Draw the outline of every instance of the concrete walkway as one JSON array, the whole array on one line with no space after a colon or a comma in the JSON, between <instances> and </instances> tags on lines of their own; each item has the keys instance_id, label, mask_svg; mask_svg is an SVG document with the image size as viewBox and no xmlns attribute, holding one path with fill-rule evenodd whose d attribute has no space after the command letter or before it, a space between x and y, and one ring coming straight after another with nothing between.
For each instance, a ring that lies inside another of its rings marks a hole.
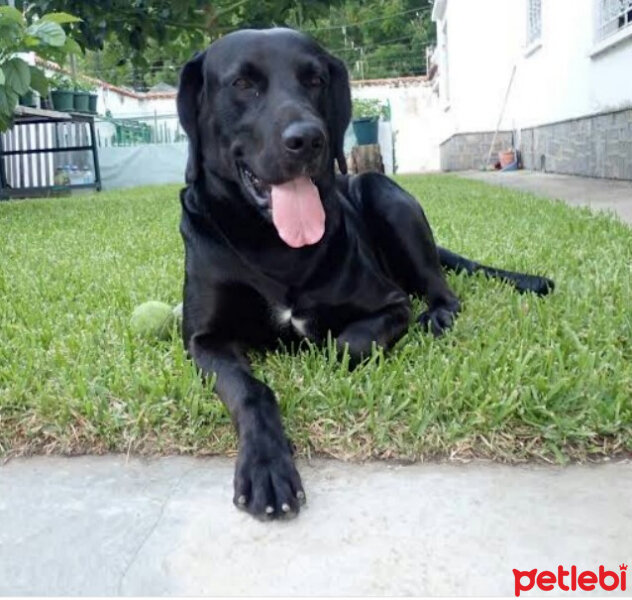
<instances>
[{"instance_id":1,"label":"concrete walkway","mask_svg":"<svg viewBox=\"0 0 632 600\"><path fill-rule=\"evenodd\" d=\"M455 173L460 176L535 194L564 201L575 206L587 206L594 210L613 211L626 223L632 224L632 181L625 181L580 177L522 170L521 171L497 172L470 171Z\"/></svg>"},{"instance_id":2,"label":"concrete walkway","mask_svg":"<svg viewBox=\"0 0 632 600\"><path fill-rule=\"evenodd\" d=\"M296 521L261 523L234 509L231 503L232 460L173 457L147 461L115 456L100 457L15 459L0 468L0 595L369 595L514 595L513 569L555 569L560 565L597 570L600 563L617 572L619 563L632 563L632 463L560 468L499 466L494 464L393 466L381 463L358 466L323 460L299 463L308 495L308 505Z\"/></svg>"}]
</instances>

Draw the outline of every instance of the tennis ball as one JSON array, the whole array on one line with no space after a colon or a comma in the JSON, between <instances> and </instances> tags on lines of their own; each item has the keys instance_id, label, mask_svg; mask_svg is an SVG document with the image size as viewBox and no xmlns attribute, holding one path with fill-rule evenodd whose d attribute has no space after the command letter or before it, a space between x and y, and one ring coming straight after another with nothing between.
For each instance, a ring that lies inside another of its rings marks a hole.
<instances>
[{"instance_id":1,"label":"tennis ball","mask_svg":"<svg viewBox=\"0 0 632 600\"><path fill-rule=\"evenodd\" d=\"M169 339L171 335L171 331L176 319L171 307L165 303L157 301L148 301L136 307L132 314L130 321L130 325L133 332L141 337L164 340Z\"/></svg>"},{"instance_id":2,"label":"tennis ball","mask_svg":"<svg viewBox=\"0 0 632 600\"><path fill-rule=\"evenodd\" d=\"M173 315L178 324L181 325L183 318L183 303L179 304L173 308Z\"/></svg>"}]
</instances>

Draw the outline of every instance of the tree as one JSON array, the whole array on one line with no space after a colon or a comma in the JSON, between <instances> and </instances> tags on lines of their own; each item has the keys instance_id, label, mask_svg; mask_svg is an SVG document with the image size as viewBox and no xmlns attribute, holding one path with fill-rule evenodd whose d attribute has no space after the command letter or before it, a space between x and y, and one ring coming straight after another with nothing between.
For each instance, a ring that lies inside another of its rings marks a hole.
<instances>
[{"instance_id":1,"label":"tree","mask_svg":"<svg viewBox=\"0 0 632 600\"><path fill-rule=\"evenodd\" d=\"M356 78L372 78L407 75L417 75L425 73L425 48L435 43L435 30L430 17L432 6L427 0L375 0L368 2L357 0L348 0L340 6L332 8L327 19L320 19L311 33L326 47L345 60L352 76Z\"/></svg>"},{"instance_id":2,"label":"tree","mask_svg":"<svg viewBox=\"0 0 632 600\"><path fill-rule=\"evenodd\" d=\"M146 85L150 75L160 71L163 64L171 67L176 62L180 65L196 51L206 46L213 39L227 32L243 26L260 27L285 23L289 20L306 22L326 13L330 3L319 0L280 1L276 0L222 0L214 2L207 0L108 0L91 1L80 0L16 0L16 7L40 14L49 11L65 10L79 16L82 20L73 26L73 36L85 51L101 51L101 56L89 56L85 66L90 72L101 71L111 72L114 79L123 78L129 84Z\"/></svg>"},{"instance_id":3,"label":"tree","mask_svg":"<svg viewBox=\"0 0 632 600\"><path fill-rule=\"evenodd\" d=\"M309 33L346 62L353 77L362 78L420 74L425 72L425 47L434 43L435 36L430 17L432 5L429 0L339 0L332 2L317 0L221 0L214 2L207 0L130 0L15 0L32 11L68 10L81 17L82 21L72 26L73 34L86 53L81 65L85 72L117 84L143 89L158 81L176 84L180 66L196 51L203 48L214 39L238 28L289 25Z\"/></svg>"}]
</instances>

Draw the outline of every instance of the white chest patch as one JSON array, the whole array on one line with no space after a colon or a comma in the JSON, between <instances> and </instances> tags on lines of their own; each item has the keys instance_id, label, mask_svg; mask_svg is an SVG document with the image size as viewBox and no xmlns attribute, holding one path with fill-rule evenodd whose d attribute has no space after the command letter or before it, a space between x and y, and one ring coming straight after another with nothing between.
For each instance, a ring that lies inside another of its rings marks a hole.
<instances>
[{"instance_id":1,"label":"white chest patch","mask_svg":"<svg viewBox=\"0 0 632 600\"><path fill-rule=\"evenodd\" d=\"M278 322L281 326L285 326L289 324L301 335L306 335L307 325L307 319L302 319L294 317L293 318L291 309L284 307L277 307L276 312Z\"/></svg>"}]
</instances>

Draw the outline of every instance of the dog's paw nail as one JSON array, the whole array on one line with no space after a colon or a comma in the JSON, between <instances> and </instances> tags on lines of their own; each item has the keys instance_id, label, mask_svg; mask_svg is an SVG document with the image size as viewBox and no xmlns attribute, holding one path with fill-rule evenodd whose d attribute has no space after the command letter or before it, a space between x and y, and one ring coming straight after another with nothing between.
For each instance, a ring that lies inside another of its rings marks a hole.
<instances>
[{"instance_id":1,"label":"dog's paw nail","mask_svg":"<svg viewBox=\"0 0 632 600\"><path fill-rule=\"evenodd\" d=\"M281 508L282 508L282 511L286 513L290 511L290 506L286 503L284 503Z\"/></svg>"},{"instance_id":2,"label":"dog's paw nail","mask_svg":"<svg viewBox=\"0 0 632 600\"><path fill-rule=\"evenodd\" d=\"M240 495L237 501L239 506L245 506L247 500L245 495Z\"/></svg>"},{"instance_id":3,"label":"dog's paw nail","mask_svg":"<svg viewBox=\"0 0 632 600\"><path fill-rule=\"evenodd\" d=\"M267 506L265 510L265 511L267 515L271 515L274 511L274 508L271 506Z\"/></svg>"}]
</instances>

